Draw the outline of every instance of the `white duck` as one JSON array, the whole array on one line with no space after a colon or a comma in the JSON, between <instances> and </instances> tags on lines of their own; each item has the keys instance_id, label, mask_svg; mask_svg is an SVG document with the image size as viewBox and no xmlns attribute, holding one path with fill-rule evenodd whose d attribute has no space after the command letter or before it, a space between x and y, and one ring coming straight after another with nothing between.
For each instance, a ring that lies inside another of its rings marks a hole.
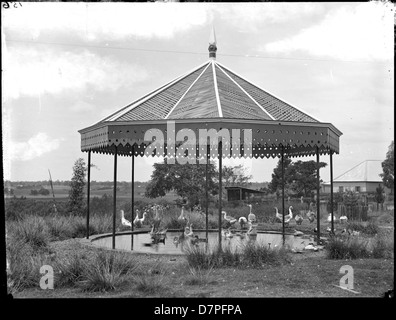
<instances>
[{"instance_id":1,"label":"white duck","mask_svg":"<svg viewBox=\"0 0 396 320\"><path fill-rule=\"evenodd\" d=\"M226 211L222 211L222 213L224 217L224 219L228 221L231 225L235 224L237 221L238 220L232 217L228 216L227 215Z\"/></svg>"},{"instance_id":2,"label":"white duck","mask_svg":"<svg viewBox=\"0 0 396 320\"><path fill-rule=\"evenodd\" d=\"M238 220L238 221L240 225L241 229L243 229L248 222L246 218L244 217L240 217Z\"/></svg>"},{"instance_id":3,"label":"white duck","mask_svg":"<svg viewBox=\"0 0 396 320\"><path fill-rule=\"evenodd\" d=\"M257 236L257 232L256 228L255 228L251 225L250 224L249 230L247 232L248 235L251 236Z\"/></svg>"},{"instance_id":4,"label":"white duck","mask_svg":"<svg viewBox=\"0 0 396 320\"><path fill-rule=\"evenodd\" d=\"M289 214L285 216L285 224L287 224L288 226L289 223L293 218L292 208L294 207L290 206L289 209Z\"/></svg>"},{"instance_id":5,"label":"white duck","mask_svg":"<svg viewBox=\"0 0 396 320\"><path fill-rule=\"evenodd\" d=\"M120 210L121 214L121 223L124 227L125 226L131 227L132 225L130 221L126 219L125 220L124 211L122 210Z\"/></svg>"},{"instance_id":6,"label":"white duck","mask_svg":"<svg viewBox=\"0 0 396 320\"><path fill-rule=\"evenodd\" d=\"M344 224L342 223L347 223L348 219L346 215L341 215L339 219L340 221L340 223Z\"/></svg>"},{"instance_id":7,"label":"white duck","mask_svg":"<svg viewBox=\"0 0 396 320\"><path fill-rule=\"evenodd\" d=\"M136 210L136 216L134 221L133 222L134 226L141 228L145 220L147 213L148 212L144 212L143 215L143 217L141 218L139 218L139 210Z\"/></svg>"},{"instance_id":8,"label":"white duck","mask_svg":"<svg viewBox=\"0 0 396 320\"><path fill-rule=\"evenodd\" d=\"M250 207L250 211L248 216L248 220L251 224L255 222L256 222L256 218L255 214L252 213L252 206L251 204L247 205Z\"/></svg>"},{"instance_id":9,"label":"white duck","mask_svg":"<svg viewBox=\"0 0 396 320\"><path fill-rule=\"evenodd\" d=\"M278 208L276 207L275 206L276 214L276 221L278 222L282 222L282 215L278 212Z\"/></svg>"},{"instance_id":10,"label":"white duck","mask_svg":"<svg viewBox=\"0 0 396 320\"><path fill-rule=\"evenodd\" d=\"M193 235L192 223L191 225L190 223L190 227L186 226L185 228L184 235L187 237L192 237Z\"/></svg>"}]
</instances>

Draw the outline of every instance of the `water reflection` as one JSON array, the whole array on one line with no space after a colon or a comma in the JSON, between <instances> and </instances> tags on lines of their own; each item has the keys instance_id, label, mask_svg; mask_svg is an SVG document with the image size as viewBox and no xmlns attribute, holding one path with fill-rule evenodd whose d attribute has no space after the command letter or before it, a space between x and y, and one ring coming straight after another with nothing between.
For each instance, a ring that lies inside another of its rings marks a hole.
<instances>
[{"instance_id":1,"label":"water reflection","mask_svg":"<svg viewBox=\"0 0 396 320\"><path fill-rule=\"evenodd\" d=\"M196 247L204 248L205 250L217 248L218 244L218 232L209 232L207 241L205 231L194 231L194 236L190 237L186 237L183 231L168 231L166 234L159 237L153 237L148 233L133 234L133 250L137 252L148 253L177 254L181 254L185 252L187 248ZM265 233L249 234L241 232L242 233L236 233L231 237L222 237L222 247L229 247L233 250L239 250L247 243L257 243L263 245L268 245L271 249L282 245L282 234ZM131 250L131 234L116 235L116 249ZM285 244L291 247L299 247L301 242L301 238L290 235L285 235ZM92 241L94 245L103 247L112 248L112 236Z\"/></svg>"}]
</instances>

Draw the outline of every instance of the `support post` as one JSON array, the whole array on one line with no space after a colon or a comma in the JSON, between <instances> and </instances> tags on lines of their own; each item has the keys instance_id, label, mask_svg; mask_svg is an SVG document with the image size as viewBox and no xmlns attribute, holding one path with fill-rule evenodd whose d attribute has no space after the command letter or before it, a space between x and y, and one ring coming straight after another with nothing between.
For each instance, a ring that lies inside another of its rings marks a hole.
<instances>
[{"instance_id":1,"label":"support post","mask_svg":"<svg viewBox=\"0 0 396 320\"><path fill-rule=\"evenodd\" d=\"M218 219L219 227L218 231L219 243L219 250L222 250L221 242L222 240L221 230L222 224L222 141L220 141L218 145L219 166L219 221Z\"/></svg>"},{"instance_id":2,"label":"support post","mask_svg":"<svg viewBox=\"0 0 396 320\"><path fill-rule=\"evenodd\" d=\"M113 190L113 225L112 244L112 249L115 249L115 241L116 221L116 197L117 177L117 146L115 146L114 149L114 171Z\"/></svg>"},{"instance_id":3,"label":"support post","mask_svg":"<svg viewBox=\"0 0 396 320\"><path fill-rule=\"evenodd\" d=\"M131 189L131 214L132 212L131 217L131 250L133 250L133 243L134 245L133 239L134 223L133 225L134 217L134 171L135 153L135 146L133 143L132 148L132 168L131 184L132 182Z\"/></svg>"},{"instance_id":4,"label":"support post","mask_svg":"<svg viewBox=\"0 0 396 320\"><path fill-rule=\"evenodd\" d=\"M209 178L208 173L210 158L210 147L208 144L207 148L207 152L206 156L207 158L206 165L205 170L206 168L206 178L205 184L206 182L205 189L206 205L205 209L206 217L206 248L208 248L208 207L208 197L209 199L208 190L209 186L208 182Z\"/></svg>"},{"instance_id":5,"label":"support post","mask_svg":"<svg viewBox=\"0 0 396 320\"><path fill-rule=\"evenodd\" d=\"M331 231L333 235L334 233L334 212L333 204L334 206L333 199L333 163L332 159L333 151L330 151L330 189L331 187L330 194L330 203L332 216L331 217Z\"/></svg>"},{"instance_id":6,"label":"support post","mask_svg":"<svg viewBox=\"0 0 396 320\"><path fill-rule=\"evenodd\" d=\"M285 201L284 203L285 197L285 192L284 165L284 148L282 144L281 153L281 166L282 184L282 230L283 246L285 243L285 211L284 213L285 207Z\"/></svg>"},{"instance_id":7,"label":"support post","mask_svg":"<svg viewBox=\"0 0 396 320\"><path fill-rule=\"evenodd\" d=\"M89 227L90 209L90 178L91 160L91 151L88 151L88 158L87 177L87 212L86 227L87 231L86 238L89 239Z\"/></svg>"},{"instance_id":8,"label":"support post","mask_svg":"<svg viewBox=\"0 0 396 320\"><path fill-rule=\"evenodd\" d=\"M317 170L317 175L316 173L317 179L317 222L317 245L321 244L320 243L320 177L319 170L320 172L319 159L319 149L320 148L316 147L316 152Z\"/></svg>"}]
</instances>

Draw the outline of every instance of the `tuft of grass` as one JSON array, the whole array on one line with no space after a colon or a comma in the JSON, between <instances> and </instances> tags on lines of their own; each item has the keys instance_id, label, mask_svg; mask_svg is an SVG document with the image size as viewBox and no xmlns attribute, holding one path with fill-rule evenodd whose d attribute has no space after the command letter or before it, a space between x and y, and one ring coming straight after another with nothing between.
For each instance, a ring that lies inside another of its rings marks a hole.
<instances>
[{"instance_id":1,"label":"tuft of grass","mask_svg":"<svg viewBox=\"0 0 396 320\"><path fill-rule=\"evenodd\" d=\"M47 259L45 255L41 250L37 251L32 247L30 243L26 242L25 239L12 238L7 243L7 258L9 262L9 270L7 273L7 278L8 288L11 293L19 292L27 288L38 286L41 275L40 272L40 267L45 264L47 264Z\"/></svg>"},{"instance_id":2,"label":"tuft of grass","mask_svg":"<svg viewBox=\"0 0 396 320\"><path fill-rule=\"evenodd\" d=\"M70 217L60 216L58 217L46 217L45 221L46 221L51 239L52 240L65 240L71 238L73 234L73 228L72 224L71 219Z\"/></svg>"},{"instance_id":3,"label":"tuft of grass","mask_svg":"<svg viewBox=\"0 0 396 320\"><path fill-rule=\"evenodd\" d=\"M381 233L374 239L372 251L372 257L375 258L392 258L394 253L394 236L392 233L388 233L382 232L384 233Z\"/></svg>"},{"instance_id":4,"label":"tuft of grass","mask_svg":"<svg viewBox=\"0 0 396 320\"><path fill-rule=\"evenodd\" d=\"M356 222L352 221L347 223L347 229L351 229L353 231L357 231L363 233L367 235L374 236L372 235L378 234L379 230L379 226L375 222L371 221L367 222Z\"/></svg>"},{"instance_id":5,"label":"tuft of grass","mask_svg":"<svg viewBox=\"0 0 396 320\"><path fill-rule=\"evenodd\" d=\"M25 218L12 225L12 229L10 230L10 234L12 234L12 237L30 245L35 251L41 249L47 248L50 240L50 235L49 230L44 218L37 216L26 216Z\"/></svg>"},{"instance_id":6,"label":"tuft of grass","mask_svg":"<svg viewBox=\"0 0 396 320\"><path fill-rule=\"evenodd\" d=\"M136 271L139 265L135 260L133 260L125 253L124 253L102 250L96 253L92 261L85 263L83 279L80 283L82 286L83 291L113 291L124 283L129 275Z\"/></svg>"},{"instance_id":7,"label":"tuft of grass","mask_svg":"<svg viewBox=\"0 0 396 320\"><path fill-rule=\"evenodd\" d=\"M330 259L353 259L366 258L370 257L370 253L367 247L367 242L363 241L357 237L336 237L331 237L326 247L327 253L327 257Z\"/></svg>"},{"instance_id":8,"label":"tuft of grass","mask_svg":"<svg viewBox=\"0 0 396 320\"><path fill-rule=\"evenodd\" d=\"M84 218L80 217L73 217L72 222L72 237L75 238L82 238L86 236L87 232L86 220ZM90 221L89 228L89 235L98 234L97 229L96 229L94 224Z\"/></svg>"},{"instance_id":9,"label":"tuft of grass","mask_svg":"<svg viewBox=\"0 0 396 320\"><path fill-rule=\"evenodd\" d=\"M164 284L164 280L166 272L166 270L162 264L158 260L146 271L148 272L141 275L133 277L136 284L136 289L141 292L148 294L153 294L157 293L165 288Z\"/></svg>"},{"instance_id":10,"label":"tuft of grass","mask_svg":"<svg viewBox=\"0 0 396 320\"><path fill-rule=\"evenodd\" d=\"M58 272L55 277L55 287L62 287L71 285L72 286L84 279L84 276L86 265L83 260L84 257L76 252L75 252L66 259L56 261L55 266L57 268Z\"/></svg>"},{"instance_id":11,"label":"tuft of grass","mask_svg":"<svg viewBox=\"0 0 396 320\"><path fill-rule=\"evenodd\" d=\"M288 261L287 254L287 250L282 247L278 249L276 248L270 249L267 245L251 243L247 243L242 250L243 254L242 258L245 266L249 267L258 268L263 267L266 265L279 265L283 263Z\"/></svg>"},{"instance_id":12,"label":"tuft of grass","mask_svg":"<svg viewBox=\"0 0 396 320\"><path fill-rule=\"evenodd\" d=\"M213 266L208 269L203 269L199 267L189 267L189 275L184 282L184 284L189 285L204 285L211 282L210 281L211 277L211 273L213 269Z\"/></svg>"}]
</instances>

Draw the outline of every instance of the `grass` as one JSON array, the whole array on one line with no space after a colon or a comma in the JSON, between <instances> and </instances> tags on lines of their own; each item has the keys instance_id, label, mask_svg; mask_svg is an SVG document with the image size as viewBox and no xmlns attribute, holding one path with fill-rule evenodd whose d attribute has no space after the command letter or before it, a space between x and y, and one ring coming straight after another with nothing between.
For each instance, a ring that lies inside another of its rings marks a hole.
<instances>
[{"instance_id":1,"label":"grass","mask_svg":"<svg viewBox=\"0 0 396 320\"><path fill-rule=\"evenodd\" d=\"M86 262L85 263L82 275L82 279L79 283L84 291L111 291L125 283L129 275L134 273L138 269L139 265L125 253L102 251L98 251L95 255L93 260Z\"/></svg>"},{"instance_id":2,"label":"grass","mask_svg":"<svg viewBox=\"0 0 396 320\"><path fill-rule=\"evenodd\" d=\"M289 260L287 256L288 251L282 248L278 249L274 248L272 249L265 245L253 243L248 243L242 247L242 250L232 249L228 245L221 250L215 248L207 253L204 248L198 247L192 247L186 250L186 257L188 264L191 268L207 269L216 268L232 267L241 268L262 268L271 265L281 265L288 262Z\"/></svg>"},{"instance_id":3,"label":"grass","mask_svg":"<svg viewBox=\"0 0 396 320\"><path fill-rule=\"evenodd\" d=\"M39 297L50 294L54 297L95 297L104 292L111 296L136 296L141 297L161 296L190 297L203 296L207 297L286 296L346 296L350 294L331 287L331 283L337 284L340 278L339 269L345 263L344 259L350 259L349 264L356 268L355 278L360 280L355 290L364 292L365 296L376 296L390 289L393 284L393 257L394 243L393 228L386 224L387 230L378 226L381 217L386 220L389 216L393 218L393 212L380 214L363 223L350 222L346 225L336 224L338 232L344 228L360 231L360 237L333 237L323 252L296 255L285 250L250 244L237 251L226 247L221 251L214 249L206 253L204 248L194 247L185 256L176 258L177 262L170 262L169 257L155 258L144 255L132 255L114 251L99 250L81 245L69 247L68 243L80 243L70 237L86 237L86 222L84 217L58 217L25 215L23 218L7 221L7 257L10 262L10 271L7 278L9 289L16 297ZM55 275L55 289L50 292L38 289L41 275L39 271L42 264L48 264L54 267ZM105 233L112 231L112 215L93 214L90 219L91 233ZM299 230L310 233L316 225L305 221L298 227L293 221L287 231ZM259 225L260 230L281 230L281 224L272 224L262 219ZM194 228L202 228L205 224L205 217L196 215L191 219ZM163 221L175 224L180 211L176 209ZM217 214L209 216L210 226L217 227ZM120 220L118 216L116 227L120 228ZM321 221L322 228L327 226L326 221ZM234 211L234 217L240 217Z\"/></svg>"}]
</instances>

